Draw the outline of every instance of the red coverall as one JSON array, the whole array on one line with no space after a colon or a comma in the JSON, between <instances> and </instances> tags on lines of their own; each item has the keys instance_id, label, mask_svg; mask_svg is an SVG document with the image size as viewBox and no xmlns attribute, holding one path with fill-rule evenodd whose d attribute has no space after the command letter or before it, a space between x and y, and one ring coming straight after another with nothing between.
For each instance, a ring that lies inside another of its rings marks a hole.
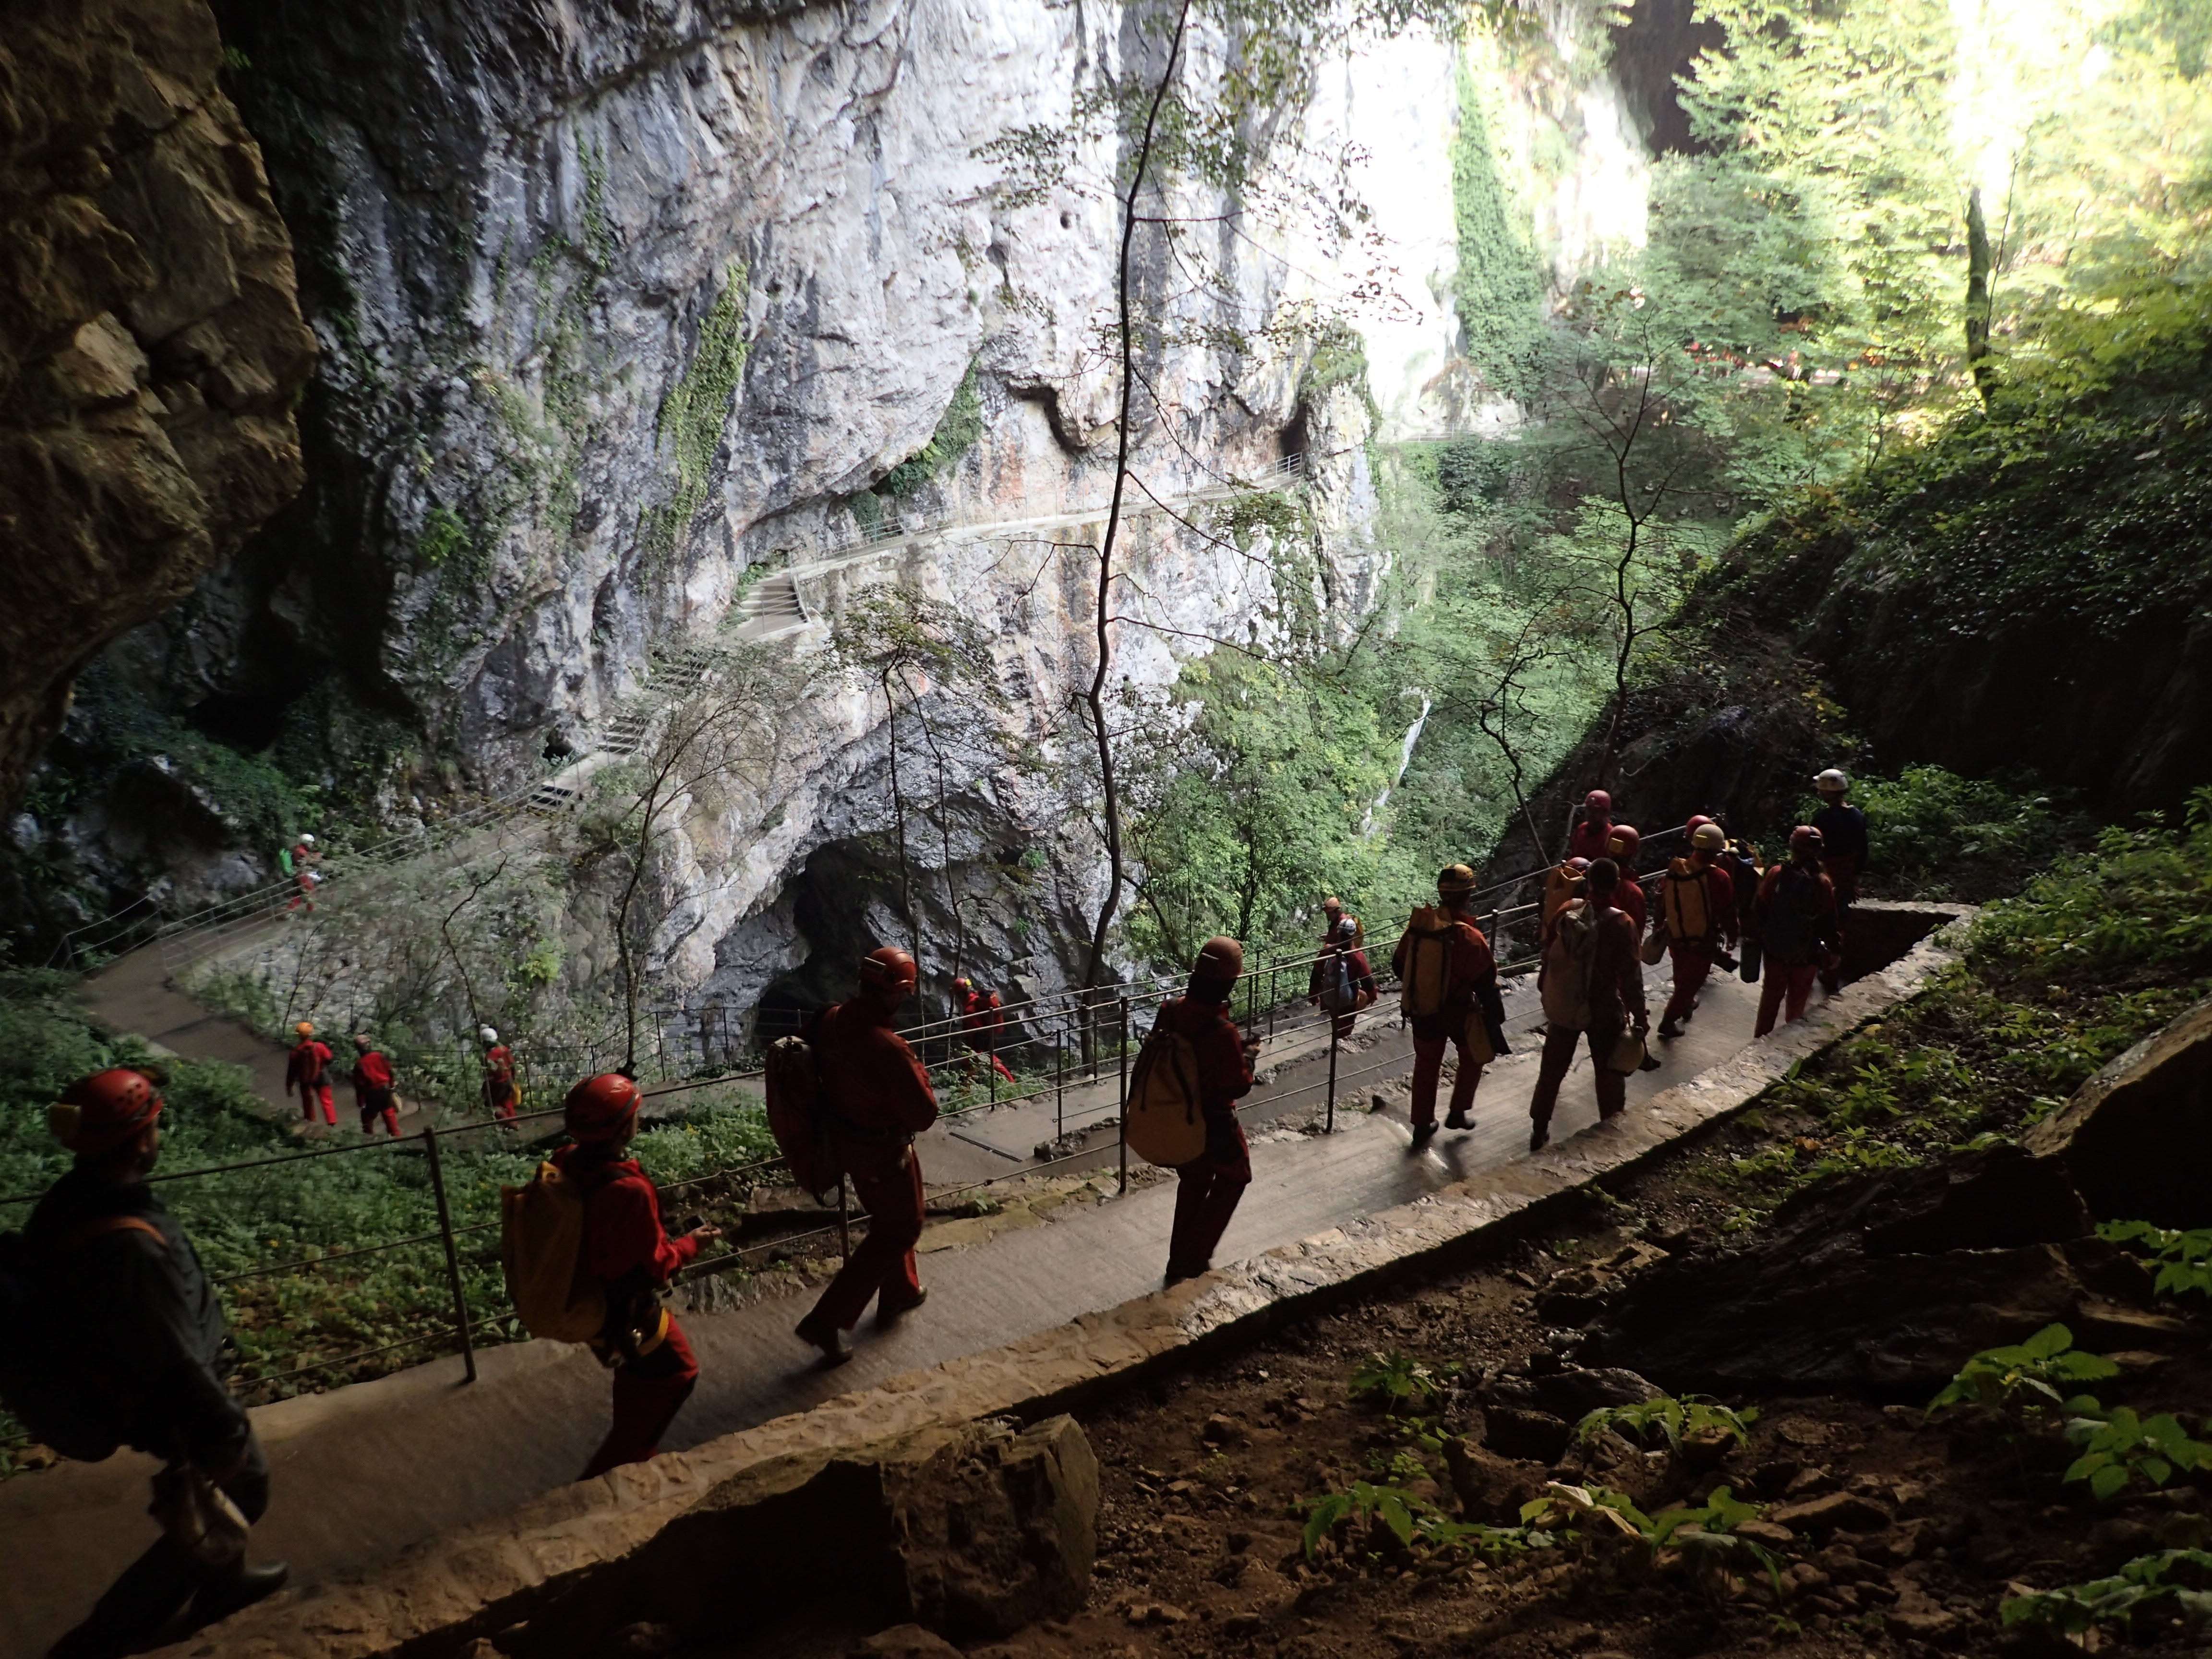
<instances>
[{"instance_id":1,"label":"red coverall","mask_svg":"<svg viewBox=\"0 0 2212 1659\"><path fill-rule=\"evenodd\" d=\"M605 1149L585 1144L562 1148L552 1160L586 1194L579 1267L605 1286L609 1322L593 1350L614 1364L611 1428L579 1478L588 1480L616 1467L654 1456L662 1436L696 1386L699 1370L684 1334L652 1293L698 1255L698 1241L689 1237L671 1240L665 1231L657 1191L635 1160L608 1157Z\"/></svg>"},{"instance_id":2,"label":"red coverall","mask_svg":"<svg viewBox=\"0 0 2212 1659\"><path fill-rule=\"evenodd\" d=\"M924 1184L912 1138L937 1121L938 1109L927 1072L904 1039L890 1028L894 1014L865 995L823 1011L808 1035L817 1055L823 1091L836 1121L839 1154L869 1222L865 1238L819 1298L810 1317L846 1330L854 1328L871 1299L879 1297L878 1316L903 1311L922 1293L914 1250L924 1227Z\"/></svg>"},{"instance_id":3,"label":"red coverall","mask_svg":"<svg viewBox=\"0 0 2212 1659\"><path fill-rule=\"evenodd\" d=\"M998 1074L1011 1085L1016 1080L1009 1068L997 1056L995 1049L1002 1034L1005 1024L1001 1000L997 993L971 989L964 994L962 1024L968 1046L975 1052L987 1054Z\"/></svg>"},{"instance_id":4,"label":"red coverall","mask_svg":"<svg viewBox=\"0 0 2212 1659\"><path fill-rule=\"evenodd\" d=\"M1364 994L1370 1005L1378 993L1370 965L1364 951L1346 945L1342 951L1354 994ZM1310 973L1311 999L1319 1003L1324 986L1334 980L1337 947L1325 945ZM1334 1036L1340 1041L1349 1037L1353 1032L1358 1011L1355 1009L1334 1014Z\"/></svg>"},{"instance_id":5,"label":"red coverall","mask_svg":"<svg viewBox=\"0 0 2212 1659\"><path fill-rule=\"evenodd\" d=\"M1694 940L1669 939L1668 950L1674 972L1674 988L1662 1018L1665 1021L1678 1022L1689 1018L1694 1010L1697 994L1709 975L1714 954L1723 938L1732 945L1740 938L1733 878L1706 853L1690 854L1687 862L1697 870L1705 880L1711 930L1705 938ZM1663 895L1671 875L1661 878L1660 891Z\"/></svg>"},{"instance_id":6,"label":"red coverall","mask_svg":"<svg viewBox=\"0 0 2212 1659\"><path fill-rule=\"evenodd\" d=\"M1173 1029L1191 1040L1196 1054L1200 1104L1206 1131L1206 1147L1200 1158L1176 1167L1178 1187L1170 1250L1170 1261L1194 1265L1209 1262L1251 1179L1249 1146L1236 1115L1235 1103L1254 1086L1249 1058L1224 1003L1200 1001L1188 995L1164 1003L1153 1029Z\"/></svg>"},{"instance_id":7,"label":"red coverall","mask_svg":"<svg viewBox=\"0 0 2212 1659\"><path fill-rule=\"evenodd\" d=\"M488 1104L501 1120L511 1120L515 1116L517 1098L514 1079L514 1059L510 1049L504 1044L498 1044L487 1050L483 1062L485 1069L484 1095Z\"/></svg>"},{"instance_id":8,"label":"red coverall","mask_svg":"<svg viewBox=\"0 0 2212 1659\"><path fill-rule=\"evenodd\" d=\"M1483 1068L1466 1061L1466 1026L1476 997L1480 995L1490 1019L1502 1024L1503 1004L1498 989L1494 957L1484 934L1462 915L1455 922L1449 944L1449 973L1444 1005L1439 1012L1412 1018L1415 1060L1411 1083L1411 1121L1416 1127L1436 1122L1436 1098L1446 1041L1456 1047L1460 1058L1449 1110L1463 1115L1472 1102ZM1394 950L1393 968L1402 981L1409 963L1414 930L1410 925Z\"/></svg>"},{"instance_id":9,"label":"red coverall","mask_svg":"<svg viewBox=\"0 0 2212 1659\"><path fill-rule=\"evenodd\" d=\"M1641 939L1648 914L1648 900L1641 885L1625 868L1613 892L1612 906L1628 916L1636 927L1638 939Z\"/></svg>"},{"instance_id":10,"label":"red coverall","mask_svg":"<svg viewBox=\"0 0 2212 1659\"><path fill-rule=\"evenodd\" d=\"M315 1120L315 1107L319 1099L325 1121L334 1127L337 1120L326 1069L333 1056L331 1048L310 1036L292 1048L288 1062L285 1085L288 1093L296 1091L301 1101L304 1119L311 1123Z\"/></svg>"},{"instance_id":11,"label":"red coverall","mask_svg":"<svg viewBox=\"0 0 2212 1659\"><path fill-rule=\"evenodd\" d=\"M1613 832L1613 822L1608 818L1599 820L1586 820L1575 827L1570 836L1568 858L1580 857L1592 861L1611 856L1610 842Z\"/></svg>"},{"instance_id":12,"label":"red coverall","mask_svg":"<svg viewBox=\"0 0 2212 1659\"><path fill-rule=\"evenodd\" d=\"M1754 1036L1764 1036L1774 1030L1778 1012L1783 1012L1784 1024L1803 1018L1822 950L1840 951L1839 912L1834 884L1827 874L1808 872L1817 885L1810 890L1810 943L1802 961L1788 960L1771 949L1766 951ZM1785 866L1777 865L1769 870L1759 884L1754 907L1755 925L1764 937L1767 918L1778 902L1777 894Z\"/></svg>"},{"instance_id":13,"label":"red coverall","mask_svg":"<svg viewBox=\"0 0 2212 1659\"><path fill-rule=\"evenodd\" d=\"M388 1059L374 1049L362 1053L352 1068L351 1081L363 1133L374 1135L375 1121L380 1116L392 1138L398 1138L393 1074Z\"/></svg>"},{"instance_id":14,"label":"red coverall","mask_svg":"<svg viewBox=\"0 0 2212 1659\"><path fill-rule=\"evenodd\" d=\"M1547 1024L1537 1082L1529 1103L1532 1123L1540 1127L1549 1125L1562 1081L1571 1066L1577 1048L1586 1036L1593 1063L1595 1088L1601 1119L1609 1119L1625 1109L1626 1077L1607 1064L1613 1048L1632 1017L1646 1015L1641 964L1635 937L1623 912L1609 908L1596 941L1591 986L1589 1024L1581 1030ZM1545 927L1544 943L1548 947L1558 918ZM1563 916L1588 900L1577 900L1559 914Z\"/></svg>"}]
</instances>

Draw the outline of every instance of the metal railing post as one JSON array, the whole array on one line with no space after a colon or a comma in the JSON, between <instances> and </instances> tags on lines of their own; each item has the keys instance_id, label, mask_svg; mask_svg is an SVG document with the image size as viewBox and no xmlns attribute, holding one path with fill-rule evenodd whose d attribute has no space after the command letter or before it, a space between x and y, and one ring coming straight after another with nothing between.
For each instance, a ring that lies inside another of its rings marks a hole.
<instances>
[{"instance_id":1,"label":"metal railing post","mask_svg":"<svg viewBox=\"0 0 2212 1659\"><path fill-rule=\"evenodd\" d=\"M423 1131L427 1164L432 1186L442 1246L465 1364L465 1380L472 1383L477 1376L471 1327L434 1127L426 1125Z\"/></svg>"},{"instance_id":2,"label":"metal railing post","mask_svg":"<svg viewBox=\"0 0 2212 1659\"><path fill-rule=\"evenodd\" d=\"M849 1212L847 1177L841 1173L838 1191L838 1224L840 1237L841 1261L848 1262L850 1259L849 1224Z\"/></svg>"},{"instance_id":3,"label":"metal railing post","mask_svg":"<svg viewBox=\"0 0 2212 1659\"><path fill-rule=\"evenodd\" d=\"M1120 1066L1118 1121L1119 1127L1119 1191L1126 1194L1127 1183L1127 1148L1126 1127L1128 1074L1127 1055L1128 1007L1126 993L1120 998Z\"/></svg>"},{"instance_id":4,"label":"metal railing post","mask_svg":"<svg viewBox=\"0 0 2212 1659\"><path fill-rule=\"evenodd\" d=\"M1279 963L1270 967L1269 1019L1267 1035L1272 1039L1275 1034L1276 1013L1279 1000Z\"/></svg>"},{"instance_id":5,"label":"metal railing post","mask_svg":"<svg viewBox=\"0 0 2212 1659\"><path fill-rule=\"evenodd\" d=\"M1065 1044L1066 1034L1063 1023L1062 1028L1055 1032L1055 1146L1064 1137L1065 1075Z\"/></svg>"},{"instance_id":6,"label":"metal railing post","mask_svg":"<svg viewBox=\"0 0 2212 1659\"><path fill-rule=\"evenodd\" d=\"M1333 1133L1336 1092L1340 1023L1332 1011L1328 1015L1331 1030L1328 1054L1328 1068L1325 1133Z\"/></svg>"}]
</instances>

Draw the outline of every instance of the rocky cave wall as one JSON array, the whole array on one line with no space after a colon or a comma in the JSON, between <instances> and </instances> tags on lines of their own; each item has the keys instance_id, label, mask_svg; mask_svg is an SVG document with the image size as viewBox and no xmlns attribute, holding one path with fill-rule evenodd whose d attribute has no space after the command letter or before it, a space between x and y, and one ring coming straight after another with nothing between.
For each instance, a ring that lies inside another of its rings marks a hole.
<instances>
[{"instance_id":1,"label":"rocky cave wall","mask_svg":"<svg viewBox=\"0 0 2212 1659\"><path fill-rule=\"evenodd\" d=\"M301 458L293 411L315 356L295 302L290 240L270 199L258 149L216 82L222 49L212 14L197 0L14 0L0 39L0 810L14 811L33 760L59 725L76 672L107 641L169 608L300 489Z\"/></svg>"}]
</instances>

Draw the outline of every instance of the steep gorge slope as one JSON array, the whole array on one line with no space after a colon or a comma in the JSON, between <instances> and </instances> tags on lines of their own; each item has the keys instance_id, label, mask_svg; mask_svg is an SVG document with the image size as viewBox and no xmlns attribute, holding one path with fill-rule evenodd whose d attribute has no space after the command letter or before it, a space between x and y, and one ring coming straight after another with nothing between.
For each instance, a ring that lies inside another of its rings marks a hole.
<instances>
[{"instance_id":1,"label":"steep gorge slope","mask_svg":"<svg viewBox=\"0 0 2212 1659\"><path fill-rule=\"evenodd\" d=\"M299 490L302 464L292 410L314 359L295 299L290 240L270 201L258 148L216 82L222 49L212 15L198 0L106 0L50 4L9 3L0 38L0 809L14 806L33 759L61 721L76 672L102 644L176 602Z\"/></svg>"}]
</instances>

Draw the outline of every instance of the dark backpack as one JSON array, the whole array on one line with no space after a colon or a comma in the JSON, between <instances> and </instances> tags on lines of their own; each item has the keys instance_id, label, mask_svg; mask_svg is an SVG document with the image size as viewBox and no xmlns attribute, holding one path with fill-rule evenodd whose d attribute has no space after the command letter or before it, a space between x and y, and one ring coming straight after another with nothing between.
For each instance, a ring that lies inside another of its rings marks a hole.
<instances>
[{"instance_id":1,"label":"dark backpack","mask_svg":"<svg viewBox=\"0 0 2212 1659\"><path fill-rule=\"evenodd\" d=\"M1765 955L1778 963L1802 965L1814 960L1814 917L1819 878L1794 864L1783 866L1765 915L1760 939Z\"/></svg>"},{"instance_id":2,"label":"dark backpack","mask_svg":"<svg viewBox=\"0 0 2212 1659\"><path fill-rule=\"evenodd\" d=\"M842 1182L843 1171L814 1047L806 1036L789 1036L778 1040L769 1047L764 1079L767 1123L796 1182L823 1201ZM810 1022L810 1036L817 1027Z\"/></svg>"},{"instance_id":3,"label":"dark backpack","mask_svg":"<svg viewBox=\"0 0 2212 1659\"><path fill-rule=\"evenodd\" d=\"M54 1279L54 1255L20 1232L0 1233L0 1328L10 1334L0 1346L0 1404L20 1420L36 1440L70 1460L97 1462L113 1454L130 1431L129 1399L112 1379L97 1376L85 1362L85 1350L72 1332L70 1311ZM159 1230L140 1218L112 1215L76 1228L64 1241L64 1249L76 1249L107 1233L141 1230L162 1238Z\"/></svg>"}]
</instances>

